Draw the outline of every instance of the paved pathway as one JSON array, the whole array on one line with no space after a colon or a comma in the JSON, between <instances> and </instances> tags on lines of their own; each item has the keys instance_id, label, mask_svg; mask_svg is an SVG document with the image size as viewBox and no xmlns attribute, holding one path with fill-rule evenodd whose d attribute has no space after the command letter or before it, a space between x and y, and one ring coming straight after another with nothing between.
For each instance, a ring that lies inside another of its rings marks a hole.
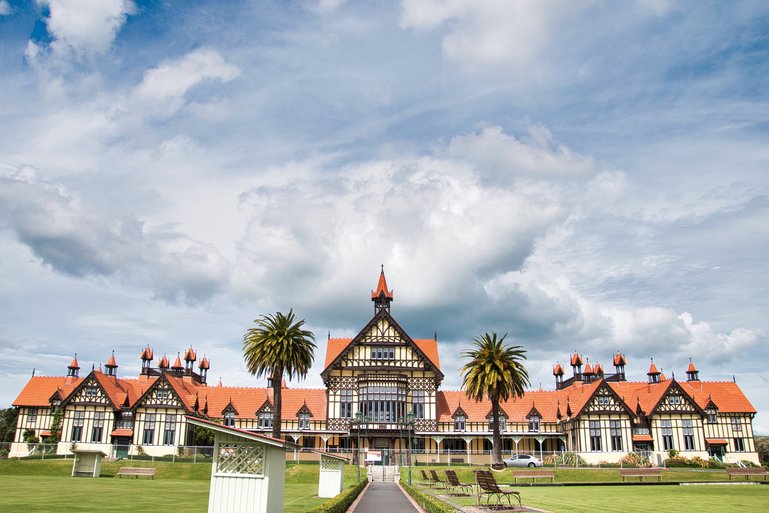
<instances>
[{"instance_id":1,"label":"paved pathway","mask_svg":"<svg viewBox=\"0 0 769 513\"><path fill-rule=\"evenodd\" d=\"M355 513L419 513L395 482L370 482L354 510Z\"/></svg>"}]
</instances>

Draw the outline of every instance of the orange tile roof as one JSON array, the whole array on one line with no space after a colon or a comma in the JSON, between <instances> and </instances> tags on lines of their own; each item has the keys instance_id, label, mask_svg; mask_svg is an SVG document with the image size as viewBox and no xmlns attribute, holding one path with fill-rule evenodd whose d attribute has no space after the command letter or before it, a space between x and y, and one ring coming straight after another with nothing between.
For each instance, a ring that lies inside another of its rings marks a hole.
<instances>
[{"instance_id":1,"label":"orange tile roof","mask_svg":"<svg viewBox=\"0 0 769 513\"><path fill-rule=\"evenodd\" d=\"M348 346L352 342L353 338L332 338L328 340L325 360L324 369L328 367ZM435 367L440 370L440 364L437 341L434 339L412 339L416 345L426 356Z\"/></svg>"},{"instance_id":2,"label":"orange tile roof","mask_svg":"<svg viewBox=\"0 0 769 513\"><path fill-rule=\"evenodd\" d=\"M614 366L622 366L627 365L626 359L622 353L619 352L614 356L613 361Z\"/></svg>"},{"instance_id":3,"label":"orange tile roof","mask_svg":"<svg viewBox=\"0 0 769 513\"><path fill-rule=\"evenodd\" d=\"M182 366L181 360L179 355L177 355L177 357L172 367L172 369L183 369L183 364Z\"/></svg>"},{"instance_id":4,"label":"orange tile roof","mask_svg":"<svg viewBox=\"0 0 769 513\"><path fill-rule=\"evenodd\" d=\"M64 377L32 376L13 403L13 406L47 407L51 405L49 401L57 390L60 390L60 394L63 400L67 398L74 390L76 386L82 382L82 378Z\"/></svg>"},{"instance_id":5,"label":"orange tile roof","mask_svg":"<svg viewBox=\"0 0 769 513\"><path fill-rule=\"evenodd\" d=\"M118 366L116 363L116 361L114 355L114 351L113 353L110 357L105 365L105 367L113 367L117 368Z\"/></svg>"},{"instance_id":6,"label":"orange tile roof","mask_svg":"<svg viewBox=\"0 0 769 513\"><path fill-rule=\"evenodd\" d=\"M141 354L140 355L140 359L145 360L152 360L154 356L152 349L151 349L148 344L143 350Z\"/></svg>"},{"instance_id":7,"label":"orange tile roof","mask_svg":"<svg viewBox=\"0 0 769 513\"><path fill-rule=\"evenodd\" d=\"M68 368L73 369L78 369L80 368L78 362L76 354L75 356L69 365Z\"/></svg>"},{"instance_id":8,"label":"orange tile roof","mask_svg":"<svg viewBox=\"0 0 769 513\"><path fill-rule=\"evenodd\" d=\"M712 382L690 381L689 382L678 383L684 391L693 398L698 405L704 410L707 406L711 399L720 412L731 413L756 413L756 409L750 402L736 383L732 382Z\"/></svg>"},{"instance_id":9,"label":"orange tile roof","mask_svg":"<svg viewBox=\"0 0 769 513\"><path fill-rule=\"evenodd\" d=\"M564 370L560 363L557 363L553 368L553 375L556 376L563 376L564 374Z\"/></svg>"},{"instance_id":10,"label":"orange tile roof","mask_svg":"<svg viewBox=\"0 0 769 513\"><path fill-rule=\"evenodd\" d=\"M650 365L649 370L647 373L647 375L657 375L661 373L657 370L656 366L653 361L652 361Z\"/></svg>"},{"instance_id":11,"label":"orange tile roof","mask_svg":"<svg viewBox=\"0 0 769 513\"><path fill-rule=\"evenodd\" d=\"M169 361L166 355L164 355L161 359L158 366L162 369L164 368L168 368L169 366Z\"/></svg>"},{"instance_id":12,"label":"orange tile roof","mask_svg":"<svg viewBox=\"0 0 769 513\"><path fill-rule=\"evenodd\" d=\"M575 366L582 365L583 363L581 356L579 354L575 353L575 354L571 355L570 364L571 366Z\"/></svg>"},{"instance_id":13,"label":"orange tile roof","mask_svg":"<svg viewBox=\"0 0 769 513\"><path fill-rule=\"evenodd\" d=\"M593 374L593 370L589 362L585 366L583 373L583 374L587 375L591 375Z\"/></svg>"},{"instance_id":14,"label":"orange tile roof","mask_svg":"<svg viewBox=\"0 0 769 513\"><path fill-rule=\"evenodd\" d=\"M726 439L718 438L705 438L705 442L710 445L728 445L728 441Z\"/></svg>"},{"instance_id":15,"label":"orange tile roof","mask_svg":"<svg viewBox=\"0 0 769 513\"><path fill-rule=\"evenodd\" d=\"M632 441L635 442L653 442L653 438L651 435L647 434L636 434L632 435Z\"/></svg>"},{"instance_id":16,"label":"orange tile roof","mask_svg":"<svg viewBox=\"0 0 769 513\"><path fill-rule=\"evenodd\" d=\"M698 372L691 360L690 361L686 372L689 373L694 373Z\"/></svg>"},{"instance_id":17,"label":"orange tile roof","mask_svg":"<svg viewBox=\"0 0 769 513\"><path fill-rule=\"evenodd\" d=\"M201 390L200 405L208 403L208 416L213 417L219 417L230 402L238 413L238 418L256 418L256 413L266 400L273 404L273 390L269 388L245 387L215 387ZM326 420L326 393L324 389L283 388L282 393L282 401L281 416L287 419L294 418L305 403L312 415L313 420Z\"/></svg>"},{"instance_id":18,"label":"orange tile roof","mask_svg":"<svg viewBox=\"0 0 769 513\"><path fill-rule=\"evenodd\" d=\"M119 428L117 429L116 429L111 432L111 436L120 437L129 437L133 436L133 430L131 429Z\"/></svg>"}]
</instances>

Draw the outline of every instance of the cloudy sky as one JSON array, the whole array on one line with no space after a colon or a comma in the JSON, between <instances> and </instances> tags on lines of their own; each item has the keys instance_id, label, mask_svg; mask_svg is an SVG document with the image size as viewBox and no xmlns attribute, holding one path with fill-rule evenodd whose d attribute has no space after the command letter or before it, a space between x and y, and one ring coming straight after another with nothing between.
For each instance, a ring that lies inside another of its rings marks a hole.
<instances>
[{"instance_id":1,"label":"cloudy sky","mask_svg":"<svg viewBox=\"0 0 769 513\"><path fill-rule=\"evenodd\" d=\"M459 351L481 332L496 331L527 348L533 387L552 388L551 365L575 351L608 368L612 352L626 353L631 379L645 380L650 358L668 375L683 379L690 356L706 380L737 380L757 408L756 430L769 434L769 36L769 6L766 2L509 0L281 1L0 0L0 407L8 407L31 373L61 375L75 352L85 373L115 352L122 376L137 374L143 345L170 356L190 345L212 358L211 378L232 385L261 384L243 370L241 336L259 314L294 308L318 336L317 364L301 386L318 386L327 336L353 336L374 313L369 296L383 264L395 296L392 313L414 338L438 336L446 389L458 388Z\"/></svg>"}]
</instances>

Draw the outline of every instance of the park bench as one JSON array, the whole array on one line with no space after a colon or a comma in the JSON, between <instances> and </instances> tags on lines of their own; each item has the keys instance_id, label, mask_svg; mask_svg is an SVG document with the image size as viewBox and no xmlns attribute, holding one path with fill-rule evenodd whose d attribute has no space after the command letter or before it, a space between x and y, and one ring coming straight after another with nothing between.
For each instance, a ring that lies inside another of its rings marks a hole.
<instances>
[{"instance_id":1,"label":"park bench","mask_svg":"<svg viewBox=\"0 0 769 513\"><path fill-rule=\"evenodd\" d=\"M446 488L446 481L440 479L440 478L437 473L434 469L430 469L429 471L431 480L434 486L438 486L441 487Z\"/></svg>"},{"instance_id":2,"label":"park bench","mask_svg":"<svg viewBox=\"0 0 769 513\"><path fill-rule=\"evenodd\" d=\"M543 478L550 479L551 483L554 482L555 475L552 470L522 470L520 471L514 471L513 474L514 482L517 483L518 479L531 478L534 483L536 479Z\"/></svg>"},{"instance_id":3,"label":"park bench","mask_svg":"<svg viewBox=\"0 0 769 513\"><path fill-rule=\"evenodd\" d=\"M429 477L424 469L419 469L422 478L421 480L421 484L425 484L431 487L433 486L433 482L431 478Z\"/></svg>"},{"instance_id":4,"label":"park bench","mask_svg":"<svg viewBox=\"0 0 769 513\"><path fill-rule=\"evenodd\" d=\"M662 475L662 468L623 468L619 470L624 482L627 478L638 477L640 482L646 477L656 477L660 482Z\"/></svg>"},{"instance_id":5,"label":"park bench","mask_svg":"<svg viewBox=\"0 0 769 513\"><path fill-rule=\"evenodd\" d=\"M520 506L522 506L520 494L514 490L502 490L497 483L491 471L485 470L479 470L475 473L478 486L477 499L478 506L480 506L481 496L486 495L487 499L486 505L488 506L492 498L496 498L496 506L502 508L502 497L506 498L511 508L513 507L510 499L510 495L516 498Z\"/></svg>"},{"instance_id":6,"label":"park bench","mask_svg":"<svg viewBox=\"0 0 769 513\"><path fill-rule=\"evenodd\" d=\"M727 467L726 471L731 481L736 476L744 476L746 480L750 480L750 476L762 476L765 481L769 475L769 471L763 467L750 467L746 468L736 467Z\"/></svg>"},{"instance_id":7,"label":"park bench","mask_svg":"<svg viewBox=\"0 0 769 513\"><path fill-rule=\"evenodd\" d=\"M122 478L122 476L135 476L138 480L138 477L142 476L146 476L154 478L156 472L155 468L129 467L120 467L116 475Z\"/></svg>"},{"instance_id":8,"label":"park bench","mask_svg":"<svg viewBox=\"0 0 769 513\"><path fill-rule=\"evenodd\" d=\"M465 493L466 490L472 491L474 486L469 483L464 483L460 482L457 475L455 471L451 469L444 469L447 479L447 489L454 493L454 491L458 489L462 492L461 495L468 495L471 493Z\"/></svg>"}]
</instances>

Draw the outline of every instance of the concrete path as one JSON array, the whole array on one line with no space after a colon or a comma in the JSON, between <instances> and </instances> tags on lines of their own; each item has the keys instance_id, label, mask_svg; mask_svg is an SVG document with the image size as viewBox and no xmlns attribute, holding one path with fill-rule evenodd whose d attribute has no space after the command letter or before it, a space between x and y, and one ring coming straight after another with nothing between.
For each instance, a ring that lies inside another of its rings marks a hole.
<instances>
[{"instance_id":1,"label":"concrete path","mask_svg":"<svg viewBox=\"0 0 769 513\"><path fill-rule=\"evenodd\" d=\"M362 496L358 502L351 511L358 513L421 513L410 501L396 483L390 482L370 482Z\"/></svg>"}]
</instances>

